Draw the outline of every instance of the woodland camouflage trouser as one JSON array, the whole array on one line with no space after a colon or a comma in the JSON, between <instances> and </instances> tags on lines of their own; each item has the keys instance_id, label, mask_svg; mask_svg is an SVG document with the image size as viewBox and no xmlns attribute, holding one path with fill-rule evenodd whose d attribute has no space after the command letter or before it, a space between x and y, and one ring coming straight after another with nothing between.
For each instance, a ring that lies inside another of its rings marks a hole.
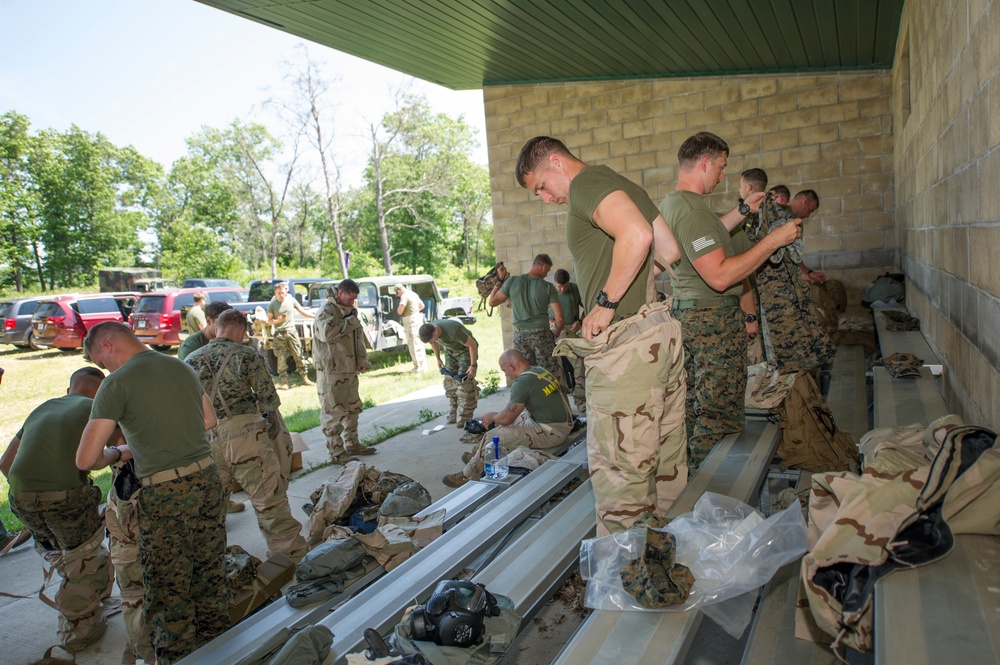
<instances>
[{"instance_id":1,"label":"woodland camouflage trouser","mask_svg":"<svg viewBox=\"0 0 1000 665\"><path fill-rule=\"evenodd\" d=\"M360 445L358 430L358 418L363 409L363 404L359 394L359 381L358 374L337 374L321 371L317 373L317 390L320 403L320 423L326 437L329 454L332 459L345 452L345 444L352 446Z\"/></svg>"},{"instance_id":2,"label":"woodland camouflage trouser","mask_svg":"<svg viewBox=\"0 0 1000 665\"><path fill-rule=\"evenodd\" d=\"M272 346L276 357L278 374L283 377L287 376L287 356L293 356L295 367L304 378L308 373L303 359L301 342L297 330L292 328L284 331L276 331L272 339Z\"/></svg>"},{"instance_id":3,"label":"woodland camouflage trouser","mask_svg":"<svg viewBox=\"0 0 1000 665\"><path fill-rule=\"evenodd\" d=\"M767 263L756 273L761 314L761 328L768 365L777 368L783 373L792 373L798 371L813 371L833 359L836 354L836 347L814 314L808 285L798 267L783 262L777 265Z\"/></svg>"},{"instance_id":4,"label":"woodland camouflage trouser","mask_svg":"<svg viewBox=\"0 0 1000 665\"><path fill-rule=\"evenodd\" d=\"M222 419L217 426L218 435L212 443L212 452L224 487L229 487L234 478L248 494L256 515L259 528L268 546L268 556L275 553L285 554L296 564L309 549L305 539L300 533L302 526L292 515L275 446L266 431L267 421L255 413Z\"/></svg>"},{"instance_id":5,"label":"woodland camouflage trouser","mask_svg":"<svg viewBox=\"0 0 1000 665\"><path fill-rule=\"evenodd\" d=\"M60 612L58 631L63 644L73 651L82 649L99 639L107 627L101 612L101 601L111 595L113 582L110 555L104 544L104 525L98 510L102 492L97 486L87 485L72 490L49 492L10 492L10 509L33 535L37 553L63 578L52 602L40 591L40 598Z\"/></svg>"},{"instance_id":6,"label":"woodland camouflage trouser","mask_svg":"<svg viewBox=\"0 0 1000 665\"><path fill-rule=\"evenodd\" d=\"M463 381L458 381L451 377L445 376L443 381L445 393L449 401L450 411L456 414L458 427L463 427L466 421L473 418L478 402L479 390L476 380L467 378ZM458 352L445 348L444 353L444 367L455 377L467 373L471 362L471 357L468 349Z\"/></svg>"},{"instance_id":7,"label":"woodland camouflage trouser","mask_svg":"<svg viewBox=\"0 0 1000 665\"><path fill-rule=\"evenodd\" d=\"M711 308L694 308L676 311L675 316L682 326L687 378L687 396L686 421L688 448L688 462L692 470L697 469L720 439L727 434L741 432L745 424L746 357L747 337L745 329L745 316L739 306L724 306Z\"/></svg>"},{"instance_id":8,"label":"woodland camouflage trouser","mask_svg":"<svg viewBox=\"0 0 1000 665\"><path fill-rule=\"evenodd\" d=\"M546 369L557 379L561 381L562 373L561 362L557 361L553 354L555 340L551 331L547 328L541 329L515 330L512 345L514 349L520 352L531 366L540 366Z\"/></svg>"},{"instance_id":9,"label":"woodland camouflage trouser","mask_svg":"<svg viewBox=\"0 0 1000 665\"><path fill-rule=\"evenodd\" d=\"M155 655L143 615L142 607L144 591L141 564L139 560L139 535L137 505L139 492L135 492L128 500L119 499L113 485L109 493L105 518L110 540L111 559L121 594L122 612L126 630L126 644L136 658L141 658L150 663L155 663Z\"/></svg>"},{"instance_id":10,"label":"woodland camouflage trouser","mask_svg":"<svg viewBox=\"0 0 1000 665\"><path fill-rule=\"evenodd\" d=\"M648 512L664 515L687 483L687 454L684 421L685 392L683 351L680 326L664 304L644 305L636 315L615 324L592 340L564 339L556 347L557 355L575 354L583 357L587 373L588 459L597 508L598 536L627 530L640 514Z\"/></svg>"},{"instance_id":11,"label":"woodland camouflage trouser","mask_svg":"<svg viewBox=\"0 0 1000 665\"><path fill-rule=\"evenodd\" d=\"M145 590L143 609L146 623L156 652L158 665L169 665L224 632L230 625L225 568L225 552L226 544L224 491L217 468L213 465L201 471L169 481L144 487L139 493L140 556Z\"/></svg>"}]
</instances>

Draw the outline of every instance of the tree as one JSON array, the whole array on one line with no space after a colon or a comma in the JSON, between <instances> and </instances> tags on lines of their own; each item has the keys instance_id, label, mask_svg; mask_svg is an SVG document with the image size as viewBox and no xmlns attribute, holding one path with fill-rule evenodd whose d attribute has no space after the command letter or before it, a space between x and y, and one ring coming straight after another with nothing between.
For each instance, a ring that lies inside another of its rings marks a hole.
<instances>
[{"instance_id":1,"label":"tree","mask_svg":"<svg viewBox=\"0 0 1000 665\"><path fill-rule=\"evenodd\" d=\"M100 134L88 134L74 125L65 134L49 130L41 133L32 166L38 190L38 210L42 228L41 237L45 251L45 272L51 289L58 283L65 286L89 285L95 280L97 268L103 265L139 265L142 246L138 232L149 227L151 211L147 208L158 186L157 179L163 177L161 168L131 148L119 149Z\"/></svg>"},{"instance_id":2,"label":"tree","mask_svg":"<svg viewBox=\"0 0 1000 665\"><path fill-rule=\"evenodd\" d=\"M415 255L417 248L437 252L449 248L449 233L442 233L455 218L447 202L457 175L456 169L469 163L467 156L473 146L472 130L462 119L455 119L443 114L433 114L425 98L399 95L396 110L384 116L379 125L369 124L371 151L366 176L372 195L374 214L385 273L391 275L394 259L412 266L422 264L428 257Z\"/></svg>"},{"instance_id":3,"label":"tree","mask_svg":"<svg viewBox=\"0 0 1000 665\"><path fill-rule=\"evenodd\" d=\"M37 190L31 170L31 155L37 143L29 133L30 124L28 118L13 111L9 111L0 117L0 266L4 266L7 279L13 278L15 288L19 293L24 290L25 273L29 270L28 264L33 262L41 289L45 288L44 275L40 249L41 229L38 223L38 205Z\"/></svg>"},{"instance_id":4,"label":"tree","mask_svg":"<svg viewBox=\"0 0 1000 665\"><path fill-rule=\"evenodd\" d=\"M340 167L333 155L331 148L334 136L332 119L327 119L326 99L331 83L321 77L318 64L310 58L308 50L301 45L304 59L300 69L289 76L295 96L291 105L282 105L295 119L295 124L319 156L325 200L327 221L337 254L339 271L343 278L348 278L348 271L340 219L344 200L341 184ZM321 232L320 237L324 240L328 235Z\"/></svg>"}]
</instances>

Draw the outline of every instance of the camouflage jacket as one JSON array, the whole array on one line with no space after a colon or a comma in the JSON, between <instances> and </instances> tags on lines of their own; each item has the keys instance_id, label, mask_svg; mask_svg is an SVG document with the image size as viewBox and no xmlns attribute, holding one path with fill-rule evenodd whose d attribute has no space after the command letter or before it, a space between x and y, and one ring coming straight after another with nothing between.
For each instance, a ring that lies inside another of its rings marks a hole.
<instances>
[{"instance_id":1,"label":"camouflage jacket","mask_svg":"<svg viewBox=\"0 0 1000 665\"><path fill-rule=\"evenodd\" d=\"M778 203L774 199L772 194L768 193L763 201L757 214L748 216L744 226L749 238L753 244L757 243L775 227L782 225L796 218L789 207ZM774 264L779 264L787 258L789 262L796 265L802 262L802 256L804 249L803 239L799 238L789 245L778 249L769 257L769 261Z\"/></svg>"},{"instance_id":2,"label":"camouflage jacket","mask_svg":"<svg viewBox=\"0 0 1000 665\"><path fill-rule=\"evenodd\" d=\"M220 420L229 416L252 414L259 410L269 412L277 409L281 401L260 355L251 348L224 338L216 337L208 345L193 352L185 360L197 373L204 389L210 396L216 415ZM212 394L213 383L225 357L236 347L222 371L216 392Z\"/></svg>"},{"instance_id":3,"label":"camouflage jacket","mask_svg":"<svg viewBox=\"0 0 1000 665\"><path fill-rule=\"evenodd\" d=\"M368 363L363 328L356 309L342 307L331 297L316 318L313 342L313 359L316 370L336 374L356 374L360 368L367 369Z\"/></svg>"}]
</instances>

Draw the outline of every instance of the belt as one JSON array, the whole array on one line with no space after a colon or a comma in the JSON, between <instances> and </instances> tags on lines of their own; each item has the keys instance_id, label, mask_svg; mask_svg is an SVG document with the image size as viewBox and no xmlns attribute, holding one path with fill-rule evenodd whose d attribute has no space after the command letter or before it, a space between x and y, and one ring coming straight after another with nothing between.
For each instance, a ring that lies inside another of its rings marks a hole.
<instances>
[{"instance_id":1,"label":"belt","mask_svg":"<svg viewBox=\"0 0 1000 665\"><path fill-rule=\"evenodd\" d=\"M724 296L694 299L675 299L672 305L672 309L676 311L691 309L705 309L726 307L739 305L739 297L731 295Z\"/></svg>"},{"instance_id":2,"label":"belt","mask_svg":"<svg viewBox=\"0 0 1000 665\"><path fill-rule=\"evenodd\" d=\"M551 332L550 328L546 327L529 328L514 328L515 332L533 332L544 331Z\"/></svg>"},{"instance_id":3,"label":"belt","mask_svg":"<svg viewBox=\"0 0 1000 665\"><path fill-rule=\"evenodd\" d=\"M158 472L140 479L142 486L145 487L178 479L208 468L214 465L213 457L209 456L189 465L181 467Z\"/></svg>"},{"instance_id":4,"label":"belt","mask_svg":"<svg viewBox=\"0 0 1000 665\"><path fill-rule=\"evenodd\" d=\"M89 482L87 484L74 488L66 490L58 490L34 492L32 491L22 491L12 492L17 500L22 501L56 501L76 497L86 494L93 485Z\"/></svg>"}]
</instances>

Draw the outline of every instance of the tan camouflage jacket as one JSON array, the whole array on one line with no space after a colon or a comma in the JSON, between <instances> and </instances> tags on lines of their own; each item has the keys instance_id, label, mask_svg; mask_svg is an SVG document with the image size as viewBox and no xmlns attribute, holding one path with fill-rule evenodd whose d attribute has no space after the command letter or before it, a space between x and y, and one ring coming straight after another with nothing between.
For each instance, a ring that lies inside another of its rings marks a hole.
<instances>
[{"instance_id":1,"label":"tan camouflage jacket","mask_svg":"<svg viewBox=\"0 0 1000 665\"><path fill-rule=\"evenodd\" d=\"M356 374L360 368L368 369L368 362L363 328L356 309L342 307L330 296L323 309L317 316L313 341L313 359L316 370L336 374Z\"/></svg>"}]
</instances>

